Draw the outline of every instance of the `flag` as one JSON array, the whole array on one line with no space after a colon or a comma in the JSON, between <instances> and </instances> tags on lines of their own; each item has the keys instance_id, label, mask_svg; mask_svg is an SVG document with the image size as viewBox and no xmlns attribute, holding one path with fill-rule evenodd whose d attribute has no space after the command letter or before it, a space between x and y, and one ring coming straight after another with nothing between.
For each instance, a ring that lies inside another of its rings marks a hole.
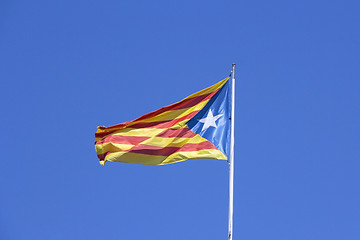
<instances>
[{"instance_id":1,"label":"flag","mask_svg":"<svg viewBox=\"0 0 360 240\"><path fill-rule=\"evenodd\" d=\"M227 160L229 155L230 128L231 115L231 88L228 77L214 85L192 95L178 102L160 109L144 115L132 121L127 122L108 127L103 127L99 126L95 134L95 147L101 166L107 161L131 163L150 165L163 165L193 159L210 159Z\"/></svg>"}]
</instances>

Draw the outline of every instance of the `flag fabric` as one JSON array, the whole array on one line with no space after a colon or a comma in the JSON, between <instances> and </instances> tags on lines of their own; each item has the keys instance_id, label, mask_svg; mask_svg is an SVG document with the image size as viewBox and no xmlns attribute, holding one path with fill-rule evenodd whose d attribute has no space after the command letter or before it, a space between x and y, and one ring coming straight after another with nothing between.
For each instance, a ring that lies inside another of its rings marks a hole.
<instances>
[{"instance_id":1,"label":"flag fabric","mask_svg":"<svg viewBox=\"0 0 360 240\"><path fill-rule=\"evenodd\" d=\"M95 147L101 166L107 161L131 163L150 165L163 165L193 159L210 159L227 160L229 155L231 100L231 87L228 77L214 85L192 95L178 102L142 116L132 121L127 122L108 127L103 127L99 126L95 135Z\"/></svg>"}]
</instances>

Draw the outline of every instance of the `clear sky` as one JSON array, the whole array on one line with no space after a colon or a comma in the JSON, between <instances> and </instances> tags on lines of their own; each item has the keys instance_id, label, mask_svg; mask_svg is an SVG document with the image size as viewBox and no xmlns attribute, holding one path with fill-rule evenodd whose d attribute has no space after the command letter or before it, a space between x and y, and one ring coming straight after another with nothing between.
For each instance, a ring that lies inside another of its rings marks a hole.
<instances>
[{"instance_id":1,"label":"clear sky","mask_svg":"<svg viewBox=\"0 0 360 240\"><path fill-rule=\"evenodd\" d=\"M179 100L228 77L232 62L237 62L235 174L234 239L360 240L360 69L360 3L356 1L287 0L191 1L32 1L0 1L0 97L1 101L0 222L0 240L37 239L58 240L69 239L183 240L187 239L227 239L228 184L228 165L222 160L194 160L163 166L148 166L109 162L103 167L99 164L94 147L94 134L98 125L108 126L130 120Z\"/></svg>"}]
</instances>

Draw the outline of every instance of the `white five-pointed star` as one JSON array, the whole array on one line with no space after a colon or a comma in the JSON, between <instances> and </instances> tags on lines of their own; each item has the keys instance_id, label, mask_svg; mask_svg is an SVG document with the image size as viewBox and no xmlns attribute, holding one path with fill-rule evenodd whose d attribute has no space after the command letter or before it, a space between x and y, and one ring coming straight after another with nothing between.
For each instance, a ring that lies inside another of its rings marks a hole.
<instances>
[{"instance_id":1,"label":"white five-pointed star","mask_svg":"<svg viewBox=\"0 0 360 240\"><path fill-rule=\"evenodd\" d=\"M203 127L201 131L202 131L210 127L211 127L211 126L216 128L217 127L216 122L222 115L223 117L223 114L219 114L215 116L213 116L213 114L211 110L212 109L210 109L206 117L207 118L200 119L199 122L204 123Z\"/></svg>"}]
</instances>

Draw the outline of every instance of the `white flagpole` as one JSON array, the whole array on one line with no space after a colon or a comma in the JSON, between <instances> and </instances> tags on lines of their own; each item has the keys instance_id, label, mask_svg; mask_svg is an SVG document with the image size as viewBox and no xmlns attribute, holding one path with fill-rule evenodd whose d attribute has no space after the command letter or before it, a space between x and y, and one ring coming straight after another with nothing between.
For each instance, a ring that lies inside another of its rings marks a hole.
<instances>
[{"instance_id":1,"label":"white flagpole","mask_svg":"<svg viewBox=\"0 0 360 240\"><path fill-rule=\"evenodd\" d=\"M232 66L232 81L231 102L231 128L230 145L230 149L229 170L229 212L228 229L228 240L232 240L233 238L233 193L234 171L234 134L235 112L235 63L233 63Z\"/></svg>"}]
</instances>

